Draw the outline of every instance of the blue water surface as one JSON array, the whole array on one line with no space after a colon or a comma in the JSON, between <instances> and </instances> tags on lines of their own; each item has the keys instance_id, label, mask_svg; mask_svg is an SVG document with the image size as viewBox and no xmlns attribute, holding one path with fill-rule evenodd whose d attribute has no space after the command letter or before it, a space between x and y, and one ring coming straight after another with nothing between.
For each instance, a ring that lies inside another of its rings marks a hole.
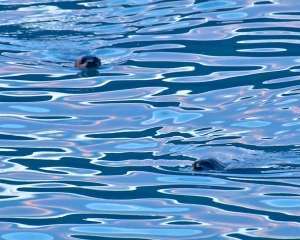
<instances>
[{"instance_id":1,"label":"blue water surface","mask_svg":"<svg viewBox=\"0 0 300 240\"><path fill-rule=\"evenodd\" d=\"M56 240L133 239L137 240L216 239L300 239L300 162L299 158L300 134L299 80L300 64L300 0L114 0L0 0L0 103L1 107L0 130L0 239L9 240ZM226 171L194 171L191 166L194 160L212 156L227 165ZM101 58L103 65L97 69L74 69L76 57L86 54L94 54Z\"/></svg>"}]
</instances>

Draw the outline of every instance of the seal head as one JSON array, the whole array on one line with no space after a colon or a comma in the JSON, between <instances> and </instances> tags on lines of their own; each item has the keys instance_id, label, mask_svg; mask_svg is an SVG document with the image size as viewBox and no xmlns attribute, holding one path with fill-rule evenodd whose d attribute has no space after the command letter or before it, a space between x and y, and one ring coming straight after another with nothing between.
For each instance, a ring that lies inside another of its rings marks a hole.
<instances>
[{"instance_id":1,"label":"seal head","mask_svg":"<svg viewBox=\"0 0 300 240\"><path fill-rule=\"evenodd\" d=\"M226 166L222 163L216 159L214 158L208 158L204 159L196 160L192 165L193 169L196 170L200 171L202 170L207 171L207 170L224 171L226 168Z\"/></svg>"},{"instance_id":2,"label":"seal head","mask_svg":"<svg viewBox=\"0 0 300 240\"><path fill-rule=\"evenodd\" d=\"M97 56L93 55L83 55L78 58L75 63L75 68L79 68L81 69L88 68L96 68L100 66L101 66L101 61Z\"/></svg>"}]
</instances>

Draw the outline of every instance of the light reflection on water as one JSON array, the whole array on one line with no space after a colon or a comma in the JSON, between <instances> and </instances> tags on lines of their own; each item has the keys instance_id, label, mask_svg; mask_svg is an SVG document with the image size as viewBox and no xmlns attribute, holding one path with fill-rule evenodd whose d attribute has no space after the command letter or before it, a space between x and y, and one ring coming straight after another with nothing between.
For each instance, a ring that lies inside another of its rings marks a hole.
<instances>
[{"instance_id":1,"label":"light reflection on water","mask_svg":"<svg viewBox=\"0 0 300 240\"><path fill-rule=\"evenodd\" d=\"M0 176L1 205L0 238L6 240L41 239L155 239L300 239L299 205L300 163L298 159L300 126L299 105L299 20L300 2L291 0L264 1L260 0L201 1L117 0L96 1L48 0L39 1L3 0L0 4L0 78L1 95L0 144L1 161ZM217 158L227 166L226 172L194 172L191 167L192 161L207 156ZM104 64L97 70L81 71L74 68L74 60L82 54L94 54L99 56Z\"/></svg>"}]
</instances>

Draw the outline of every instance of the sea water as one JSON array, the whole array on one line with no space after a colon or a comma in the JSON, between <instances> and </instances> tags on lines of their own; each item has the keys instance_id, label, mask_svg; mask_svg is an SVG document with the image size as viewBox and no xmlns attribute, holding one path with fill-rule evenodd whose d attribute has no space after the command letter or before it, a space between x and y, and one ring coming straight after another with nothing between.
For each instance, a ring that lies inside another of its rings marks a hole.
<instances>
[{"instance_id":1,"label":"sea water","mask_svg":"<svg viewBox=\"0 0 300 240\"><path fill-rule=\"evenodd\" d=\"M0 240L53 240L138 239L142 240L205 239L300 239L300 164L299 155L300 133L299 83L300 61L300 0L219 0L205 1L183 0L105 0L101 1L67 0L0 0L0 33L0 157ZM212 156L228 166L226 171L195 172L191 166L194 160ZM85 54L94 54L101 58L103 64L99 69L85 70L73 68L76 58Z\"/></svg>"}]
</instances>

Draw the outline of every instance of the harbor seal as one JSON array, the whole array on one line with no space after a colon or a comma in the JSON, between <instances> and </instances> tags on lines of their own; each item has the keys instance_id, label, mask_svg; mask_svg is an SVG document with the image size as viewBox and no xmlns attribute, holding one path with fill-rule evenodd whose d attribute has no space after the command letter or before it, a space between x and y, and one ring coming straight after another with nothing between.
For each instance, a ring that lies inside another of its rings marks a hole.
<instances>
[{"instance_id":1,"label":"harbor seal","mask_svg":"<svg viewBox=\"0 0 300 240\"><path fill-rule=\"evenodd\" d=\"M204 159L200 159L195 161L192 165L193 169L199 171L203 170L205 171L209 170L222 171L226 170L226 165L225 165L216 159L214 158L206 158Z\"/></svg>"},{"instance_id":2,"label":"harbor seal","mask_svg":"<svg viewBox=\"0 0 300 240\"><path fill-rule=\"evenodd\" d=\"M75 63L75 68L85 69L86 68L96 68L100 66L101 66L101 61L97 56L93 55L85 55L78 57Z\"/></svg>"}]
</instances>

